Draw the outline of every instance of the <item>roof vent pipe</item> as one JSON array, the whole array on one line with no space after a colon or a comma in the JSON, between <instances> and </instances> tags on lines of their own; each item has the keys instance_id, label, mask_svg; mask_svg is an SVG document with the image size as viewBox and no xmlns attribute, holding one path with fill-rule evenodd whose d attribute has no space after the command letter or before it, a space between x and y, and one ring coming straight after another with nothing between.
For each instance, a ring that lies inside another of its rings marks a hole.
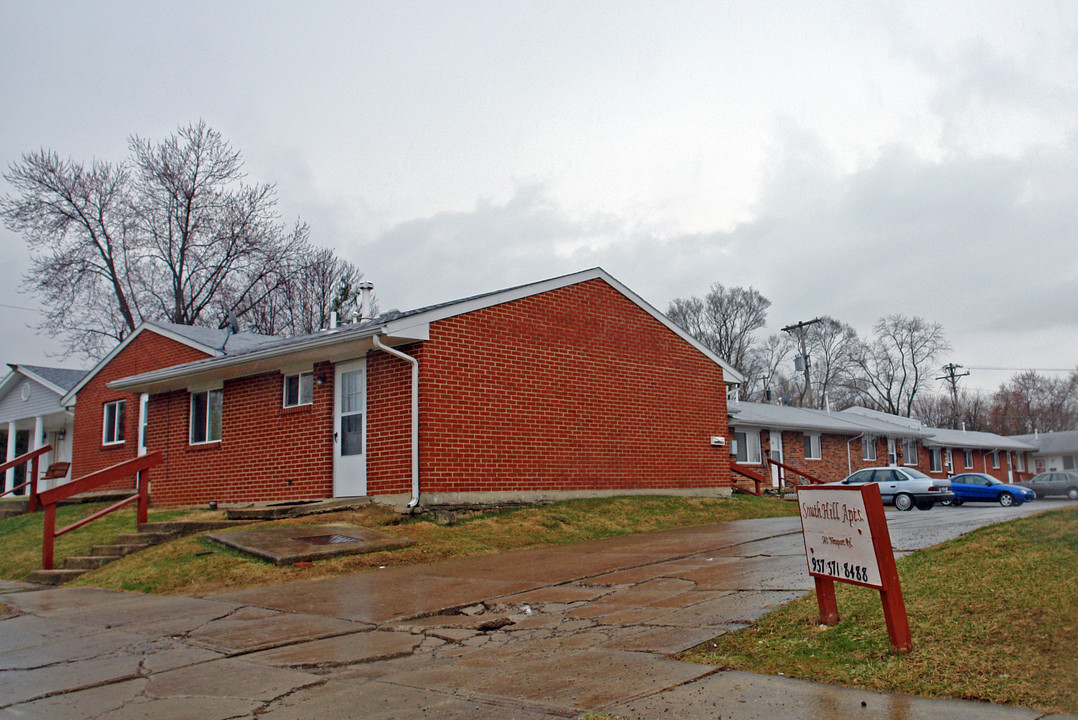
<instances>
[{"instance_id":1,"label":"roof vent pipe","mask_svg":"<svg viewBox=\"0 0 1078 720\"><path fill-rule=\"evenodd\" d=\"M360 306L359 321L362 322L372 319L372 295L374 284L368 281L363 281L358 286L360 294Z\"/></svg>"}]
</instances>

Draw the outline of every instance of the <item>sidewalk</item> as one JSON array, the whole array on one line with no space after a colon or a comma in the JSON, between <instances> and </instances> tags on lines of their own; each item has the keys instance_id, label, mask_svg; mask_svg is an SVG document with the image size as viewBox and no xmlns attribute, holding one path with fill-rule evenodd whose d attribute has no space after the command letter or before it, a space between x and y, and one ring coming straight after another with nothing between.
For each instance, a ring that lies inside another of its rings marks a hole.
<instances>
[{"instance_id":1,"label":"sidewalk","mask_svg":"<svg viewBox=\"0 0 1078 720\"><path fill-rule=\"evenodd\" d=\"M599 710L635 720L646 718L903 718L1039 718L1035 711L880 694L736 672L671 660L666 656L753 621L772 608L804 594L809 588L797 518L745 521L523 551L194 598L150 596L82 588L33 589L13 584L0 585L0 600L21 613L0 621L0 718L283 718L571 718ZM912 549L922 535L937 542L920 512L896 517L895 548ZM964 523L983 524L993 516L964 513Z\"/></svg>"}]
</instances>

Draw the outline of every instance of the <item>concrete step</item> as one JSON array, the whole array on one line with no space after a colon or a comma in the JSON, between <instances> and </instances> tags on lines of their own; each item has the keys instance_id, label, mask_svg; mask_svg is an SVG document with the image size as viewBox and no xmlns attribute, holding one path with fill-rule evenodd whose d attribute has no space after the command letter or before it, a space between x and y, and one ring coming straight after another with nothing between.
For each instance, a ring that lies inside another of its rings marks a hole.
<instances>
[{"instance_id":1,"label":"concrete step","mask_svg":"<svg viewBox=\"0 0 1078 720\"><path fill-rule=\"evenodd\" d=\"M28 582L35 583L53 585L60 585L89 571L88 570L78 569L65 569L41 570L34 571L29 577Z\"/></svg>"},{"instance_id":2,"label":"concrete step","mask_svg":"<svg viewBox=\"0 0 1078 720\"><path fill-rule=\"evenodd\" d=\"M115 540L115 544L122 545L128 545L141 544L147 546L160 543L170 539L175 536L169 533L151 532L139 532L137 533L127 533L119 535Z\"/></svg>"},{"instance_id":3,"label":"concrete step","mask_svg":"<svg viewBox=\"0 0 1078 720\"><path fill-rule=\"evenodd\" d=\"M204 521L180 521L150 522L141 524L138 528L139 532L168 534L170 538L240 526L250 524L254 520L206 520Z\"/></svg>"},{"instance_id":4,"label":"concrete step","mask_svg":"<svg viewBox=\"0 0 1078 720\"><path fill-rule=\"evenodd\" d=\"M120 556L104 555L97 555L95 556L75 556L66 558L64 562L63 569L70 569L85 570L97 569L120 558Z\"/></svg>"},{"instance_id":5,"label":"concrete step","mask_svg":"<svg viewBox=\"0 0 1078 720\"><path fill-rule=\"evenodd\" d=\"M230 520L269 520L318 514L348 509L354 509L371 504L372 499L365 497L355 497L290 501L266 503L252 503L248 506L228 508L225 516Z\"/></svg>"},{"instance_id":6,"label":"concrete step","mask_svg":"<svg viewBox=\"0 0 1078 720\"><path fill-rule=\"evenodd\" d=\"M96 556L112 556L117 557L126 555L150 546L148 543L133 543L131 544L120 544L96 545L91 548L91 555Z\"/></svg>"}]
</instances>

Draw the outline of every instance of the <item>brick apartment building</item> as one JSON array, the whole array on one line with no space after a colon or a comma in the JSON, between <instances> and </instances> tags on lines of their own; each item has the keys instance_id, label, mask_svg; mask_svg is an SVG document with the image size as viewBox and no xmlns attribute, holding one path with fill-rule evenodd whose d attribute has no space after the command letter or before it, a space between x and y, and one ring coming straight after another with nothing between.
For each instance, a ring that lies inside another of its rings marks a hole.
<instances>
[{"instance_id":1,"label":"brick apartment building","mask_svg":"<svg viewBox=\"0 0 1078 720\"><path fill-rule=\"evenodd\" d=\"M727 436L726 385L743 381L738 373L603 270L596 269L404 313L393 312L332 329L217 355L187 353L183 363L121 363L119 348L87 404L100 416L110 398L145 398L145 447L164 452L165 463L152 471L152 500L163 505L287 500L364 495L396 504L473 502L635 493L728 494L731 456L711 438ZM147 342L128 346L132 355L157 350Z\"/></svg>"}]
</instances>

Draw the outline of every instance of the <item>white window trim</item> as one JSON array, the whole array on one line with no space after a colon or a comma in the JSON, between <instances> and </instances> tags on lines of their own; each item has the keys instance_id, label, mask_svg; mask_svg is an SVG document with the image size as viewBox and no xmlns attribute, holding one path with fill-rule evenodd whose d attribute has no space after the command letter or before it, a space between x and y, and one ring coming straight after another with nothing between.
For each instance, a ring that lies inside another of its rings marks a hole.
<instances>
[{"instance_id":1,"label":"white window trim","mask_svg":"<svg viewBox=\"0 0 1078 720\"><path fill-rule=\"evenodd\" d=\"M991 452L992 460L992 469L1000 469L1000 456L998 451Z\"/></svg>"},{"instance_id":2,"label":"white window trim","mask_svg":"<svg viewBox=\"0 0 1078 720\"><path fill-rule=\"evenodd\" d=\"M903 466L914 466L918 465L919 460L916 440L905 440L903 443ZM913 448L913 452L909 453L908 450L909 446ZM912 463L910 458L911 453L912 454Z\"/></svg>"},{"instance_id":3,"label":"white window trim","mask_svg":"<svg viewBox=\"0 0 1078 720\"><path fill-rule=\"evenodd\" d=\"M818 433L804 433L803 436L804 450L805 460L822 460L822 435ZM817 447L818 454L814 455L810 455L812 444L811 438L815 438Z\"/></svg>"},{"instance_id":4,"label":"white window trim","mask_svg":"<svg viewBox=\"0 0 1078 720\"><path fill-rule=\"evenodd\" d=\"M282 382L282 407L289 408L307 406L313 404L313 399L314 377L311 371L284 374ZM292 404L288 403L288 380L293 377L298 378L297 383L297 402ZM303 402L302 395L302 386L304 377L309 378L310 388L310 398Z\"/></svg>"},{"instance_id":5,"label":"white window trim","mask_svg":"<svg viewBox=\"0 0 1078 720\"><path fill-rule=\"evenodd\" d=\"M895 438L890 437L887 438L888 450L888 465L897 465L897 444Z\"/></svg>"},{"instance_id":6,"label":"white window trim","mask_svg":"<svg viewBox=\"0 0 1078 720\"><path fill-rule=\"evenodd\" d=\"M938 448L928 448L929 456L929 464L930 472L938 473L942 471L942 451Z\"/></svg>"},{"instance_id":7,"label":"white window trim","mask_svg":"<svg viewBox=\"0 0 1078 720\"><path fill-rule=\"evenodd\" d=\"M974 455L973 451L968 449L963 451L964 455L964 469L968 470L972 470L974 467Z\"/></svg>"},{"instance_id":8,"label":"white window trim","mask_svg":"<svg viewBox=\"0 0 1078 720\"><path fill-rule=\"evenodd\" d=\"M737 433L745 434L745 461L736 460L736 453L735 456L735 461L745 464L756 465L762 464L762 449L759 429L735 428L732 431L735 438ZM740 444L737 452L741 451Z\"/></svg>"},{"instance_id":9,"label":"white window trim","mask_svg":"<svg viewBox=\"0 0 1078 720\"><path fill-rule=\"evenodd\" d=\"M211 439L209 436L210 420L210 410L209 393L215 392L222 393L222 416L223 414L223 391L219 388L210 388L208 389L190 393L189 406L189 434L188 441L190 446L200 446L218 443L222 440L220 437ZM205 433L208 439L200 441L193 440L194 420L194 403L195 395L206 394L206 422Z\"/></svg>"},{"instance_id":10,"label":"white window trim","mask_svg":"<svg viewBox=\"0 0 1078 720\"><path fill-rule=\"evenodd\" d=\"M862 448L862 461L876 461L877 457L877 448L876 450L877 437L865 435L861 438Z\"/></svg>"},{"instance_id":11,"label":"white window trim","mask_svg":"<svg viewBox=\"0 0 1078 720\"><path fill-rule=\"evenodd\" d=\"M123 407L126 421L126 400L122 399L104 403L103 409L102 438L102 445L107 446L115 446L125 444L126 436L124 425L126 423L119 420L120 417L119 408ZM118 439L108 440L108 434L109 428L107 420L109 414L108 409L111 405L117 408L113 415L113 429L114 436L118 429L120 434L125 436Z\"/></svg>"}]
</instances>

